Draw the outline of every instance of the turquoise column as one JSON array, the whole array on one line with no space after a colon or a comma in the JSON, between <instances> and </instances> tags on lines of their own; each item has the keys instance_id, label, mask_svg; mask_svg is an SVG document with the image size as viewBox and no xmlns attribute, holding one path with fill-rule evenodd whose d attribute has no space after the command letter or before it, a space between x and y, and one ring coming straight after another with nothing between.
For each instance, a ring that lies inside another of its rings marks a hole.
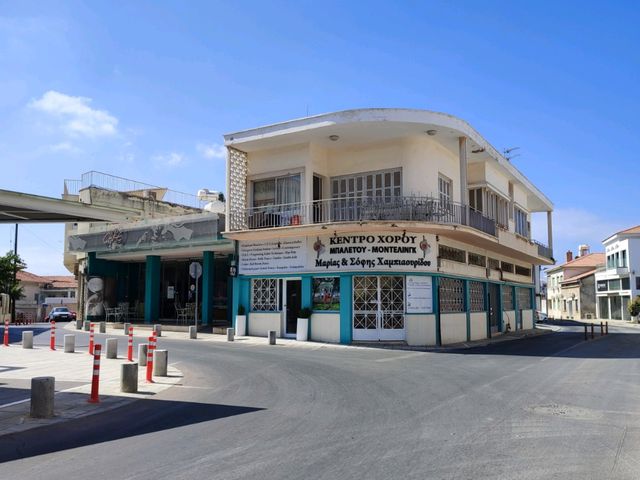
<instances>
[{"instance_id":1,"label":"turquoise column","mask_svg":"<svg viewBox=\"0 0 640 480\"><path fill-rule=\"evenodd\" d=\"M433 296L433 312L435 313L436 345L440 346L442 345L441 330L440 314L439 303L439 277L434 275L433 280Z\"/></svg>"},{"instance_id":2,"label":"turquoise column","mask_svg":"<svg viewBox=\"0 0 640 480\"><path fill-rule=\"evenodd\" d=\"M312 277L303 277L301 284L302 291L301 300L301 308L307 308L312 309ZM311 318L309 318L308 329L308 339L311 340L311 331L312 323Z\"/></svg>"},{"instance_id":3,"label":"turquoise column","mask_svg":"<svg viewBox=\"0 0 640 480\"><path fill-rule=\"evenodd\" d=\"M498 322L499 330L500 332L504 332L503 317L503 297L502 290L503 286L502 284L498 284L498 290L499 302L498 302L500 306Z\"/></svg>"},{"instance_id":4,"label":"turquoise column","mask_svg":"<svg viewBox=\"0 0 640 480\"><path fill-rule=\"evenodd\" d=\"M157 321L159 316L160 296L160 256L146 256L145 290L144 321L146 323L152 323Z\"/></svg>"},{"instance_id":5,"label":"turquoise column","mask_svg":"<svg viewBox=\"0 0 640 480\"><path fill-rule=\"evenodd\" d=\"M228 310L230 311L231 319L230 325L234 328L236 328L236 316L238 311L238 307L241 303L241 279L237 277L231 277L231 295L230 300L228 303ZM247 311L245 308L245 312Z\"/></svg>"},{"instance_id":6,"label":"turquoise column","mask_svg":"<svg viewBox=\"0 0 640 480\"><path fill-rule=\"evenodd\" d=\"M469 280L463 280L464 284L464 305L466 316L467 341L471 341L471 330L470 307L470 295Z\"/></svg>"},{"instance_id":7,"label":"turquoise column","mask_svg":"<svg viewBox=\"0 0 640 480\"><path fill-rule=\"evenodd\" d=\"M490 309L486 307L486 334L487 338L492 338L491 331L491 318ZM490 307L491 300L490 297L490 290L489 283L485 281L484 286L485 290L484 291L484 297L487 303L487 307Z\"/></svg>"},{"instance_id":8,"label":"turquoise column","mask_svg":"<svg viewBox=\"0 0 640 480\"><path fill-rule=\"evenodd\" d=\"M353 295L352 284L352 277L348 275L344 275L340 277L340 342L343 344L350 344L352 341L352 319L353 315L352 308L352 299Z\"/></svg>"},{"instance_id":9,"label":"turquoise column","mask_svg":"<svg viewBox=\"0 0 640 480\"><path fill-rule=\"evenodd\" d=\"M520 318L518 303L517 292L516 287L510 287L508 288L512 288L513 302L515 314L515 320L514 331L518 330L518 326L520 322L519 318Z\"/></svg>"},{"instance_id":10,"label":"turquoise column","mask_svg":"<svg viewBox=\"0 0 640 480\"><path fill-rule=\"evenodd\" d=\"M207 325L211 324L213 320L214 304L213 298L214 294L215 278L215 263L214 252L206 251L203 254L203 267L202 290L202 317L201 321L203 325Z\"/></svg>"}]
</instances>

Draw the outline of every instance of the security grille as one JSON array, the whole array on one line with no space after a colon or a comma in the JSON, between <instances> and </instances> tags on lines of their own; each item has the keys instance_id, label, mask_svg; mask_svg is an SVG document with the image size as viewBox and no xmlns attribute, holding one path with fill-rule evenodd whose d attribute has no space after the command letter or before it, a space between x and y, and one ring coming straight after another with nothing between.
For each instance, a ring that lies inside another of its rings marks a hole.
<instances>
[{"instance_id":1,"label":"security grille","mask_svg":"<svg viewBox=\"0 0 640 480\"><path fill-rule=\"evenodd\" d=\"M360 277L356 276L353 280L353 293L354 299L353 326L354 330L365 330L369 331L378 330L378 334L371 332L374 336L366 335L367 339L383 339L385 330L404 330L404 311L405 307L404 276L366 276Z\"/></svg>"},{"instance_id":2,"label":"security grille","mask_svg":"<svg viewBox=\"0 0 640 480\"><path fill-rule=\"evenodd\" d=\"M404 329L404 278L400 276L386 277L379 277L380 287L380 301L382 320L382 329Z\"/></svg>"},{"instance_id":3,"label":"security grille","mask_svg":"<svg viewBox=\"0 0 640 480\"><path fill-rule=\"evenodd\" d=\"M485 292L483 283L474 281L469 281L470 307L470 312L482 312L486 311L485 304Z\"/></svg>"},{"instance_id":4,"label":"security grille","mask_svg":"<svg viewBox=\"0 0 640 480\"><path fill-rule=\"evenodd\" d=\"M278 310L278 279L252 279L252 310L257 311L265 311L269 312Z\"/></svg>"},{"instance_id":5,"label":"security grille","mask_svg":"<svg viewBox=\"0 0 640 480\"><path fill-rule=\"evenodd\" d=\"M506 311L510 311L514 309L513 302L513 288L508 286L502 286L502 308Z\"/></svg>"},{"instance_id":6,"label":"security grille","mask_svg":"<svg viewBox=\"0 0 640 480\"><path fill-rule=\"evenodd\" d=\"M531 309L531 289L527 288L519 287L518 286L517 291L518 309L523 310Z\"/></svg>"},{"instance_id":7,"label":"security grille","mask_svg":"<svg viewBox=\"0 0 640 480\"><path fill-rule=\"evenodd\" d=\"M353 325L355 329L377 329L378 297L378 284L377 277L371 276L365 277L354 277L353 296L354 294L354 310Z\"/></svg>"},{"instance_id":8,"label":"security grille","mask_svg":"<svg viewBox=\"0 0 640 480\"><path fill-rule=\"evenodd\" d=\"M439 295L440 313L451 313L464 312L464 296L463 281L458 279L442 277L439 282Z\"/></svg>"},{"instance_id":9,"label":"security grille","mask_svg":"<svg viewBox=\"0 0 640 480\"><path fill-rule=\"evenodd\" d=\"M486 257L475 253L469 252L468 255L468 264L482 267L486 267Z\"/></svg>"},{"instance_id":10,"label":"security grille","mask_svg":"<svg viewBox=\"0 0 640 480\"><path fill-rule=\"evenodd\" d=\"M515 273L518 275L530 277L531 275L531 269L526 267L518 266L520 265L515 265Z\"/></svg>"},{"instance_id":11,"label":"security grille","mask_svg":"<svg viewBox=\"0 0 640 480\"><path fill-rule=\"evenodd\" d=\"M440 244L439 247L439 256L441 259L450 260L458 262L465 263L466 261L466 251Z\"/></svg>"}]
</instances>

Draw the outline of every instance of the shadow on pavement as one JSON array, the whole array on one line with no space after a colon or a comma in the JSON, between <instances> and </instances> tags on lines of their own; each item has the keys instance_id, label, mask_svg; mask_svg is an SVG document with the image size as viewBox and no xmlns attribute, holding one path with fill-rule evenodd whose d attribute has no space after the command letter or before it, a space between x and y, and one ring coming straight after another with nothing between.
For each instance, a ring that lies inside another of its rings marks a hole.
<instances>
[{"instance_id":1,"label":"shadow on pavement","mask_svg":"<svg viewBox=\"0 0 640 480\"><path fill-rule=\"evenodd\" d=\"M190 402L146 399L102 413L36 428L22 432L0 436L3 447L0 451L0 462L4 462L96 444L201 423L262 410L264 408ZM86 394L82 394L82 401L86 401ZM101 400L104 401L109 397L101 396Z\"/></svg>"}]
</instances>

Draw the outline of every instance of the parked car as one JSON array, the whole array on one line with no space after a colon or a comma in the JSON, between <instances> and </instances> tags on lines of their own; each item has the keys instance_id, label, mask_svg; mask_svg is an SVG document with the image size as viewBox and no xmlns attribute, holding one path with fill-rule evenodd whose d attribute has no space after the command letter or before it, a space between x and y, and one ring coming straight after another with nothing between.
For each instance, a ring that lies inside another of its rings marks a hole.
<instances>
[{"instance_id":1,"label":"parked car","mask_svg":"<svg viewBox=\"0 0 640 480\"><path fill-rule=\"evenodd\" d=\"M545 313L541 311L537 310L536 313L536 322L539 323L543 323L547 321L548 319L548 315Z\"/></svg>"},{"instance_id":2,"label":"parked car","mask_svg":"<svg viewBox=\"0 0 640 480\"><path fill-rule=\"evenodd\" d=\"M49 313L45 319L47 321L72 320L76 320L76 313L71 311L66 307L54 307Z\"/></svg>"}]
</instances>

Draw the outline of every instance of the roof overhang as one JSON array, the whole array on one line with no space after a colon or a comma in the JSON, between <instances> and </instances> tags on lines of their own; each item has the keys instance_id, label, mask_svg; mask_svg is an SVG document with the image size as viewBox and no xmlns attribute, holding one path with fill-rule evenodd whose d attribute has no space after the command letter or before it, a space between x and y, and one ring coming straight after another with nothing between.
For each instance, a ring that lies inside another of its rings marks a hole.
<instances>
[{"instance_id":1,"label":"roof overhang","mask_svg":"<svg viewBox=\"0 0 640 480\"><path fill-rule=\"evenodd\" d=\"M0 223L58 223L81 222L119 222L128 220L132 215L131 211L88 205L75 201L54 198L0 189Z\"/></svg>"},{"instance_id":2,"label":"roof overhang","mask_svg":"<svg viewBox=\"0 0 640 480\"><path fill-rule=\"evenodd\" d=\"M502 167L510 178L525 187L536 202L536 211L553 211L553 203L536 187L508 160L499 152L467 122L452 115L427 110L382 108L348 110L318 115L232 133L224 135L225 145L250 153L256 151L312 143L328 148L340 148L418 135L426 135L427 131L434 130L436 134L430 137L457 153L459 136L470 139L468 162L492 159ZM337 141L330 139L334 134L339 137Z\"/></svg>"}]
</instances>

